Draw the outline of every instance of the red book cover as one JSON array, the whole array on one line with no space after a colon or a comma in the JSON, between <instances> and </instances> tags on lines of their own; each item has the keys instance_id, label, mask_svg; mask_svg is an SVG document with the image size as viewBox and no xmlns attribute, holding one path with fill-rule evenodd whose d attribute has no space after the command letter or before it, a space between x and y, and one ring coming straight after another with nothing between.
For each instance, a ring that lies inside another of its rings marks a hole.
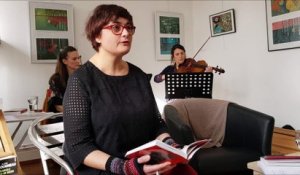
<instances>
[{"instance_id":1,"label":"red book cover","mask_svg":"<svg viewBox=\"0 0 300 175\"><path fill-rule=\"evenodd\" d=\"M188 162L190 158L192 158L196 151L197 151L203 146L211 140L209 139L203 139L205 140L200 140L184 146L182 149L175 148L159 140L154 140L138 147L131 150L126 153L125 157L130 158L140 157L144 155L150 155L151 157L151 161L150 159L149 164L155 164L162 163L168 161L169 161L173 164L182 163L186 163Z\"/></svg>"},{"instance_id":2,"label":"red book cover","mask_svg":"<svg viewBox=\"0 0 300 175\"><path fill-rule=\"evenodd\" d=\"M279 155L275 156L271 155L269 156L264 156L264 159L267 160L283 160L281 159L287 160L285 159L290 160L294 160L292 159L296 160L294 159L299 160L300 160L300 156L291 156L285 155L279 156L281 155L277 156Z\"/></svg>"}]
</instances>

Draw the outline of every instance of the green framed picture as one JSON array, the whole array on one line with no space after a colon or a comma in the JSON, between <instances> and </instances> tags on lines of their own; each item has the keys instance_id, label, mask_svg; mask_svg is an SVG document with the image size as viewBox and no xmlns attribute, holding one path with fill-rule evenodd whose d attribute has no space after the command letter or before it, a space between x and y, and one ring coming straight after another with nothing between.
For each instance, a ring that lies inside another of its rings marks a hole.
<instances>
[{"instance_id":1,"label":"green framed picture","mask_svg":"<svg viewBox=\"0 0 300 175\"><path fill-rule=\"evenodd\" d=\"M70 45L74 46L73 11L72 5L68 4L53 3L43 2L29 2L30 27L31 41L31 63L56 63L59 53L65 46Z\"/></svg>"},{"instance_id":2,"label":"green framed picture","mask_svg":"<svg viewBox=\"0 0 300 175\"><path fill-rule=\"evenodd\" d=\"M183 15L179 13L166 12L162 12L158 11L155 15L155 32L156 60L161 61L170 61L171 59L171 54L170 54L172 46L178 43L184 45L183 42L184 41L183 36Z\"/></svg>"}]
</instances>

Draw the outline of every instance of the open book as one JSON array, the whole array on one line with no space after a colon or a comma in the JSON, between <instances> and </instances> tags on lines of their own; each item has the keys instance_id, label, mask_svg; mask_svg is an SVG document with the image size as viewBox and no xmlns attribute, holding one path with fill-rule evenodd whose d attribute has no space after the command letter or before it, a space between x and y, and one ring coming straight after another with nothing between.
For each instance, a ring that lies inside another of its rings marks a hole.
<instances>
[{"instance_id":1,"label":"open book","mask_svg":"<svg viewBox=\"0 0 300 175\"><path fill-rule=\"evenodd\" d=\"M145 155L150 155L151 157L151 161L150 159L149 164L153 164L162 163L168 161L169 161L173 164L182 163L187 163L199 149L209 142L212 139L202 139L204 140L199 140L192 143L188 145L186 145L181 149L175 148L159 140L154 140L138 147L131 150L126 153L125 157L129 158L133 158L138 157Z\"/></svg>"}]
</instances>

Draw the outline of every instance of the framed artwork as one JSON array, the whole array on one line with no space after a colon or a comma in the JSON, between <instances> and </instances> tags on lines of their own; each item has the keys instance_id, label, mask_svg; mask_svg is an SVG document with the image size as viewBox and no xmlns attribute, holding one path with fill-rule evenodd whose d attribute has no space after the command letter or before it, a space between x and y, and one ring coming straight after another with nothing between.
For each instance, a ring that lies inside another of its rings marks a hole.
<instances>
[{"instance_id":1,"label":"framed artwork","mask_svg":"<svg viewBox=\"0 0 300 175\"><path fill-rule=\"evenodd\" d=\"M211 35L212 37L222 35L236 32L235 19L234 9L230 9L228 10L214 14L209 16L210 26Z\"/></svg>"},{"instance_id":2,"label":"framed artwork","mask_svg":"<svg viewBox=\"0 0 300 175\"><path fill-rule=\"evenodd\" d=\"M178 43L183 44L183 15L178 13L164 12L156 12L155 17L155 34L156 58L157 60L166 61L170 61L171 59L171 49L173 45Z\"/></svg>"},{"instance_id":3,"label":"framed artwork","mask_svg":"<svg viewBox=\"0 0 300 175\"><path fill-rule=\"evenodd\" d=\"M299 48L300 46L300 0L291 1L265 0L266 8L267 29L268 47L268 51L284 50L286 49Z\"/></svg>"},{"instance_id":4,"label":"framed artwork","mask_svg":"<svg viewBox=\"0 0 300 175\"><path fill-rule=\"evenodd\" d=\"M66 46L70 45L74 46L74 40L73 17L73 9L72 5L68 4L49 3L41 2L29 2L30 27L31 39L31 63L56 63L60 50Z\"/></svg>"}]
</instances>

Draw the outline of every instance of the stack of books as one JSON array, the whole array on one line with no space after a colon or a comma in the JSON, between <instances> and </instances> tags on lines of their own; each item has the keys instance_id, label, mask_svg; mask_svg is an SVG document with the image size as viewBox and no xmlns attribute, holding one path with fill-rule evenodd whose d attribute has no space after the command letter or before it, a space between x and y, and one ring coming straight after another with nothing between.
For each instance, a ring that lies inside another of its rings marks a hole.
<instances>
[{"instance_id":1,"label":"stack of books","mask_svg":"<svg viewBox=\"0 0 300 175\"><path fill-rule=\"evenodd\" d=\"M300 174L300 156L263 156L265 157L261 157L259 162L258 163L258 164L261 168L264 174L285 175L285 174L289 175L293 175Z\"/></svg>"}]
</instances>

